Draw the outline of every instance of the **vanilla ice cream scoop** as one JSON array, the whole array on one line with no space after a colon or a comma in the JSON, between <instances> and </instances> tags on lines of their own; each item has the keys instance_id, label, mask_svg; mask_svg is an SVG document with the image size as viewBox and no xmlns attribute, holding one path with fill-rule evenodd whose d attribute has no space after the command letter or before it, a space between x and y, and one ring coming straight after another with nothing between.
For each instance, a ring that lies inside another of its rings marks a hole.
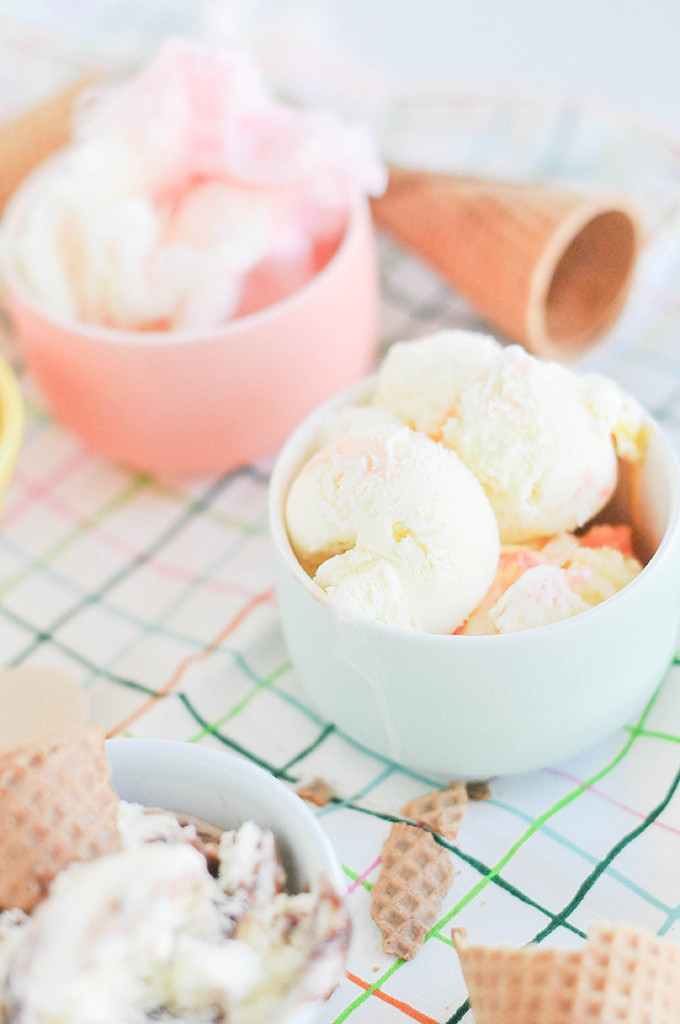
<instances>
[{"instance_id":1,"label":"vanilla ice cream scoop","mask_svg":"<svg viewBox=\"0 0 680 1024\"><path fill-rule=\"evenodd\" d=\"M502 347L491 338L477 337L479 352L474 352L474 335L453 330L422 341L400 344L389 352L379 373L374 402L455 451L483 486L496 515L502 541L509 543L576 529L592 518L606 503L616 488L619 456L632 460L642 456L646 434L646 419L639 405L610 381L593 374L580 376L560 365L532 357L519 346Z\"/></svg>"},{"instance_id":2,"label":"vanilla ice cream scoop","mask_svg":"<svg viewBox=\"0 0 680 1024\"><path fill-rule=\"evenodd\" d=\"M403 425L391 415L376 416L376 409L356 410L330 432L330 440L304 466L293 483L287 499L285 513L291 543L303 567L328 594L341 614L368 616L378 621L435 633L451 633L482 599L494 576L500 549L495 516L480 484L453 451Z\"/></svg>"},{"instance_id":3,"label":"vanilla ice cream scoop","mask_svg":"<svg viewBox=\"0 0 680 1024\"><path fill-rule=\"evenodd\" d=\"M392 413L414 429L440 440L442 427L455 412L461 392L477 377L488 370L501 348L493 337L466 330L444 330L414 342L395 342L390 346L378 374L374 398L375 405Z\"/></svg>"}]
</instances>

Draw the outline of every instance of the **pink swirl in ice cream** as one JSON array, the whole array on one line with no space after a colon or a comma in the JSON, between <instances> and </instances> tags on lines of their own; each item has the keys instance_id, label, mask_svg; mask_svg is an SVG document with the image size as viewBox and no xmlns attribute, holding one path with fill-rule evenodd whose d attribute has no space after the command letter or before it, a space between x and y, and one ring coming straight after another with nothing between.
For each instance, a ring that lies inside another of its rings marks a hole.
<instances>
[{"instance_id":1,"label":"pink swirl in ice cream","mask_svg":"<svg viewBox=\"0 0 680 1024\"><path fill-rule=\"evenodd\" d=\"M257 67L247 54L175 40L167 42L151 65L124 84L94 93L81 110L75 140L41 183L17 244L16 260L31 289L50 311L73 319L134 329L210 328L234 316L255 311L295 291L325 264L340 243L350 210L359 195L380 193L387 177L368 131L357 125L344 124L324 112L300 111L276 101L268 92Z\"/></svg>"},{"instance_id":2,"label":"pink swirl in ice cream","mask_svg":"<svg viewBox=\"0 0 680 1024\"><path fill-rule=\"evenodd\" d=\"M456 632L465 635L478 635L514 632L552 623L587 610L612 596L633 580L641 570L641 563L633 556L630 526L622 524L614 527L596 525L581 536L564 533L524 544L504 546L501 550L496 578L483 600Z\"/></svg>"}]
</instances>

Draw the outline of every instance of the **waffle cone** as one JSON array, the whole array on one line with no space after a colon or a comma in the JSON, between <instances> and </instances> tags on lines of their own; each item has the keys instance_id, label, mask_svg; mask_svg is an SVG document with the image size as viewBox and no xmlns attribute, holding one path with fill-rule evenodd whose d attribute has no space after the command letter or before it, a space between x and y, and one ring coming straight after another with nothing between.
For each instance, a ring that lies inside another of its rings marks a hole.
<instances>
[{"instance_id":1,"label":"waffle cone","mask_svg":"<svg viewBox=\"0 0 680 1024\"><path fill-rule=\"evenodd\" d=\"M582 959L581 951L574 952L538 947L527 947L520 949L469 944L462 934L454 932L454 941L460 960L476 1024L575 1024L573 1013L575 996Z\"/></svg>"},{"instance_id":2,"label":"waffle cone","mask_svg":"<svg viewBox=\"0 0 680 1024\"><path fill-rule=\"evenodd\" d=\"M597 1021L603 1024L675 1024L680 1020L680 945L625 924L599 922L590 929L574 1006L575 1020L584 1022Z\"/></svg>"},{"instance_id":3,"label":"waffle cone","mask_svg":"<svg viewBox=\"0 0 680 1024\"><path fill-rule=\"evenodd\" d=\"M71 134L71 116L76 99L83 88L91 79L80 80L32 109L0 125L0 210L25 176L43 160L68 142Z\"/></svg>"},{"instance_id":4,"label":"waffle cone","mask_svg":"<svg viewBox=\"0 0 680 1024\"><path fill-rule=\"evenodd\" d=\"M436 843L429 831L403 823L395 823L383 845L381 872L372 889L370 914L382 932L384 952L394 954L404 959L412 959L422 945L428 932L435 923L443 900L452 881L453 871L448 852Z\"/></svg>"},{"instance_id":5,"label":"waffle cone","mask_svg":"<svg viewBox=\"0 0 680 1024\"><path fill-rule=\"evenodd\" d=\"M72 732L47 736L13 750L0 757L0 909L16 907L28 912L45 896L53 879L61 870L74 861L88 860L118 848L120 841L118 830L118 799L110 783L110 766L105 754L103 734L97 726L86 725Z\"/></svg>"},{"instance_id":6,"label":"waffle cone","mask_svg":"<svg viewBox=\"0 0 680 1024\"><path fill-rule=\"evenodd\" d=\"M613 324L627 298L639 242L635 212L613 197L585 197L558 189L491 182L392 168L386 193L371 202L376 223L430 265L487 320L510 338L538 354L559 358L589 346Z\"/></svg>"},{"instance_id":7,"label":"waffle cone","mask_svg":"<svg viewBox=\"0 0 680 1024\"><path fill-rule=\"evenodd\" d=\"M676 1024L680 1019L680 946L627 925L599 922L591 928L586 945L582 950L572 951L530 946L520 949L496 948L468 943L464 932L454 931L453 937L460 959L476 1024L643 1024Z\"/></svg>"},{"instance_id":8,"label":"waffle cone","mask_svg":"<svg viewBox=\"0 0 680 1024\"><path fill-rule=\"evenodd\" d=\"M468 794L464 783L455 780L446 789L434 790L425 795L411 799L401 809L402 815L415 821L420 825L448 839L452 840L456 838L465 813L468 800Z\"/></svg>"}]
</instances>

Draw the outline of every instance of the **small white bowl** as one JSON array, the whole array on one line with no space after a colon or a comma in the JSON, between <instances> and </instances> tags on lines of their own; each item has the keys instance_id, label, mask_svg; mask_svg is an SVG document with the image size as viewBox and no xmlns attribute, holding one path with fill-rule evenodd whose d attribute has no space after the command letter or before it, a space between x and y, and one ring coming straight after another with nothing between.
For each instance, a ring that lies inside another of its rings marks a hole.
<instances>
[{"instance_id":1,"label":"small white bowl","mask_svg":"<svg viewBox=\"0 0 680 1024\"><path fill-rule=\"evenodd\" d=\"M318 891L322 880L331 885L342 899L346 890L342 872L331 844L316 817L298 796L265 770L235 755L185 742L167 740L113 739L105 744L112 770L112 783L121 799L196 817L221 829L234 829L249 820L272 830L287 877L287 887L290 892ZM298 1003L287 998L272 1019L271 1024L310 1024L326 1001L323 997L309 1002L303 993ZM342 964L334 962L322 970L323 985L328 981L328 993L342 978Z\"/></svg>"},{"instance_id":2,"label":"small white bowl","mask_svg":"<svg viewBox=\"0 0 680 1024\"><path fill-rule=\"evenodd\" d=\"M270 521L276 565L278 598L284 635L298 675L320 712L351 738L387 758L436 777L473 779L537 769L578 753L615 732L641 707L663 676L676 648L680 618L680 466L668 441L655 423L639 475L634 528L637 545L651 556L639 576L615 596L588 611L561 622L522 632L492 636L441 636L392 627L365 619L340 617L325 594L304 572L292 551L284 521L285 500L291 482L314 449L319 427L335 410L367 400L374 384L370 379L324 405L302 423L285 444L276 463L270 485ZM630 505L632 488L625 472L616 499Z\"/></svg>"},{"instance_id":3,"label":"small white bowl","mask_svg":"<svg viewBox=\"0 0 680 1024\"><path fill-rule=\"evenodd\" d=\"M106 742L107 755L111 764L113 785L121 799L196 817L221 829L235 829L248 819L273 831L287 874L290 891L297 892L317 887L321 877L326 877L341 895L345 890L342 873L332 846L316 817L299 797L267 771L235 755L185 742L168 740L114 739Z\"/></svg>"}]
</instances>

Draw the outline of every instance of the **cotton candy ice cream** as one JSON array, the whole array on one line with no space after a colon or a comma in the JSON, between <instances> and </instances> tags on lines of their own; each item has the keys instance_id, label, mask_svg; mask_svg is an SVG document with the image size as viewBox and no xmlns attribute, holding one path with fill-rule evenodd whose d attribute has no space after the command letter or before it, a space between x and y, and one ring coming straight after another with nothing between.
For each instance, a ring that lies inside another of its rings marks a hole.
<instances>
[{"instance_id":1,"label":"cotton candy ice cream","mask_svg":"<svg viewBox=\"0 0 680 1024\"><path fill-rule=\"evenodd\" d=\"M344 124L326 114L298 111L272 99L256 66L248 54L173 39L165 45L151 65L127 82L92 95L80 112L75 140L39 188L16 244L16 263L35 296L54 313L78 320L135 329L209 328L280 299L310 279L330 257L342 238L350 210L360 195L381 192L387 175L366 129Z\"/></svg>"},{"instance_id":2,"label":"cotton candy ice cream","mask_svg":"<svg viewBox=\"0 0 680 1024\"><path fill-rule=\"evenodd\" d=\"M610 381L596 375L578 375L557 364L532 357L518 346L501 347L494 339L451 330L417 342L393 344L379 372L374 403L454 450L482 484L496 515L502 540L507 543L574 530L589 521L607 502L617 485L618 457L640 458L645 444L645 418L637 403Z\"/></svg>"},{"instance_id":3,"label":"cotton candy ice cream","mask_svg":"<svg viewBox=\"0 0 680 1024\"><path fill-rule=\"evenodd\" d=\"M567 533L558 534L546 541L533 544L504 546L501 551L496 577L484 598L463 625L456 632L465 635L487 635L520 631L550 624L586 611L613 596L635 578L642 569L642 564L633 556L630 527L623 525L614 527L597 525L578 537Z\"/></svg>"},{"instance_id":4,"label":"cotton candy ice cream","mask_svg":"<svg viewBox=\"0 0 680 1024\"><path fill-rule=\"evenodd\" d=\"M479 483L454 453L389 416L376 416L377 409L356 410L330 430L330 439L305 465L291 486L285 509L288 532L298 559L342 614L367 616L377 621L435 633L449 633L461 623L482 598L494 578L499 550L498 532L491 507Z\"/></svg>"}]
</instances>

